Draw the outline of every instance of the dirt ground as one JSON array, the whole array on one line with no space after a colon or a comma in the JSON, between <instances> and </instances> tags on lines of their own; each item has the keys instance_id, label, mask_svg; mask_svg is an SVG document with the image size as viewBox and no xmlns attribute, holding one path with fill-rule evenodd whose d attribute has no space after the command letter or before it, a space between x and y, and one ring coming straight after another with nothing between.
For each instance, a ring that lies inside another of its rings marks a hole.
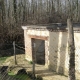
<instances>
[{"instance_id":1,"label":"dirt ground","mask_svg":"<svg viewBox=\"0 0 80 80\"><path fill-rule=\"evenodd\" d=\"M12 56L7 59L6 60L2 65L7 66L9 66L8 71L11 71L15 73L13 74L17 74L17 72L21 69L26 69L27 72L32 72L32 66L31 62L30 62L26 60L25 59L25 55L24 54L20 55L22 54L18 55L17 56L17 65L15 65L14 60L14 56ZM35 70L37 70L35 72L36 76L40 76L44 79L42 80L68 80L68 77L63 75L58 74L55 72L50 71L47 69L46 69L44 65L40 65L36 64ZM78 79L75 80L80 80L80 78L79 76Z\"/></svg>"}]
</instances>

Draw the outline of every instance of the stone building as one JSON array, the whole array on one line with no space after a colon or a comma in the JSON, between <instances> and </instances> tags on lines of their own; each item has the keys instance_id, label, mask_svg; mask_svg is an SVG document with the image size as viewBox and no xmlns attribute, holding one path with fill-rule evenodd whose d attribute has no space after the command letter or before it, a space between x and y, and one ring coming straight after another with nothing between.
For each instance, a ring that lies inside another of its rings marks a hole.
<instances>
[{"instance_id":1,"label":"stone building","mask_svg":"<svg viewBox=\"0 0 80 80\"><path fill-rule=\"evenodd\" d=\"M25 49L25 58L30 61L32 61L32 54L35 55L36 60L36 63L40 63L44 64L45 67L51 70L55 71L59 73L67 74L68 70L69 62L68 45L68 31L67 26L66 24L56 23L56 24L40 25L32 25L22 26L22 27L24 31L24 35ZM75 57L76 71L79 72L80 72L80 62L79 64L80 60L80 24L73 24L74 32L75 48ZM33 46L35 50L35 54L33 52Z\"/></svg>"}]
</instances>

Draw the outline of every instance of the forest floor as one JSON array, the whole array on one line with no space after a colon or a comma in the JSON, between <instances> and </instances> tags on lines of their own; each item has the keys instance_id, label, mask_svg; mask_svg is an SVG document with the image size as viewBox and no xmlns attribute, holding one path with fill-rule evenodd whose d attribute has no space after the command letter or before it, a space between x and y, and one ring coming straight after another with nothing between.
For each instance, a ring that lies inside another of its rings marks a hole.
<instances>
[{"instance_id":1,"label":"forest floor","mask_svg":"<svg viewBox=\"0 0 80 80\"><path fill-rule=\"evenodd\" d=\"M16 74L15 75L20 71L18 70L24 69L27 71L25 72L30 72L31 74L32 70L32 66L31 62L30 62L26 60L25 59L25 55L24 54L21 54L16 56L17 58L17 65L15 65L14 60L14 56L4 58L3 60L2 58L3 62L2 60L3 63L0 62L0 65L4 66L8 66L8 70L7 71L12 74ZM42 80L68 80L68 77L63 75L58 74L55 72L50 71L46 68L45 67L44 65L40 65L36 64L35 66L37 66L35 68L36 72L35 70L36 76L40 76L44 79ZM80 78L79 78L75 80L80 80Z\"/></svg>"}]
</instances>

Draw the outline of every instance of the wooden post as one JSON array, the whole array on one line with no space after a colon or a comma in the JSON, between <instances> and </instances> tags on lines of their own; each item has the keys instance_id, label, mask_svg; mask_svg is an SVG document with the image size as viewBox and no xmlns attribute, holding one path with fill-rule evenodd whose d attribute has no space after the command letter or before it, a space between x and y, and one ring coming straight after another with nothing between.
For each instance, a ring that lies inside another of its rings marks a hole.
<instances>
[{"instance_id":1,"label":"wooden post","mask_svg":"<svg viewBox=\"0 0 80 80\"><path fill-rule=\"evenodd\" d=\"M74 35L72 21L69 19L67 19L68 33L69 38L68 39L68 46L69 60L69 80L75 80L75 52L74 39Z\"/></svg>"},{"instance_id":2,"label":"wooden post","mask_svg":"<svg viewBox=\"0 0 80 80\"><path fill-rule=\"evenodd\" d=\"M16 55L15 50L15 41L13 41L13 43L14 55L15 65L17 65Z\"/></svg>"},{"instance_id":3,"label":"wooden post","mask_svg":"<svg viewBox=\"0 0 80 80\"><path fill-rule=\"evenodd\" d=\"M33 72L33 80L35 80L35 49L36 45L34 39L32 39L32 49L33 47L32 51L32 55L33 67L32 66Z\"/></svg>"}]
</instances>

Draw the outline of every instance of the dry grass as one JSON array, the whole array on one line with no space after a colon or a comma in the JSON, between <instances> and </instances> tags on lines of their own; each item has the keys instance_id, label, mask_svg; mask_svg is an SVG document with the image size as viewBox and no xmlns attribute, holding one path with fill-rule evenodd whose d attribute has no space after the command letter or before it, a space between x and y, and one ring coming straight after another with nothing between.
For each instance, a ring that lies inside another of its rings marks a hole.
<instances>
[{"instance_id":1,"label":"dry grass","mask_svg":"<svg viewBox=\"0 0 80 80\"><path fill-rule=\"evenodd\" d=\"M25 60L25 55L23 54L19 54L21 55L16 55L17 63L17 65L15 65L15 63L14 56L12 56L6 59L4 63L3 62L4 67L5 65L8 66L9 66L8 71L11 71L15 73L16 75L17 73L20 69L26 69L27 71L27 67L30 66L31 67L32 66L29 62Z\"/></svg>"},{"instance_id":2,"label":"dry grass","mask_svg":"<svg viewBox=\"0 0 80 80\"><path fill-rule=\"evenodd\" d=\"M12 56L8 58L7 58L3 64L4 65L5 65L9 66L8 70L10 73L10 71L14 73L14 74L18 74L16 73L21 69L26 69L26 71L31 72L32 72L32 65L29 61L25 60L25 55L24 54L21 54L16 56L17 58L17 65L15 65L14 58L14 56ZM68 80L68 77L61 75L57 74L54 72L52 72L47 69L46 69L44 65L37 65L36 63L36 75L39 76L39 75L43 77L43 80ZM75 80L80 80L80 78L79 78Z\"/></svg>"}]
</instances>

